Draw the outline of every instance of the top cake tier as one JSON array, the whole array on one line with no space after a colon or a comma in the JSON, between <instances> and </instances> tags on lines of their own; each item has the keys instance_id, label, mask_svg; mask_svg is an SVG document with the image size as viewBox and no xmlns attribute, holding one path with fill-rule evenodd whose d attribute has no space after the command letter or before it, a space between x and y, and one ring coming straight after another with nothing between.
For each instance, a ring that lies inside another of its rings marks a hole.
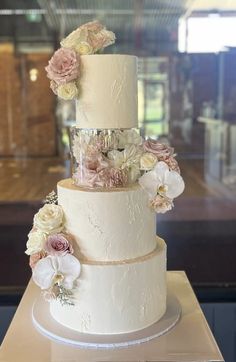
<instances>
[{"instance_id":1,"label":"top cake tier","mask_svg":"<svg viewBox=\"0 0 236 362\"><path fill-rule=\"evenodd\" d=\"M83 55L81 58L81 76L79 81L80 91L80 95L78 100L76 100L76 124L78 128L101 129L122 129L138 127L137 104L137 57L128 55Z\"/></svg>"}]
</instances>

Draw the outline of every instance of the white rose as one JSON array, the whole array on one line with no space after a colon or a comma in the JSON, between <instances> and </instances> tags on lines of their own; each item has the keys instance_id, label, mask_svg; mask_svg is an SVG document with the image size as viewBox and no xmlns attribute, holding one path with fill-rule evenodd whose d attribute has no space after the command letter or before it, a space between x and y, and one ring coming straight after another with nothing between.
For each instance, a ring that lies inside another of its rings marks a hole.
<instances>
[{"instance_id":1,"label":"white rose","mask_svg":"<svg viewBox=\"0 0 236 362\"><path fill-rule=\"evenodd\" d=\"M115 34L111 31L109 31L105 29L104 29L102 30L101 30L100 34L105 40L104 45L103 43L103 47L106 47L113 44L114 43L116 39Z\"/></svg>"},{"instance_id":2,"label":"white rose","mask_svg":"<svg viewBox=\"0 0 236 362\"><path fill-rule=\"evenodd\" d=\"M28 255L31 255L39 252L43 250L46 240L46 234L40 231L31 231L28 236L28 240L26 246L27 246L27 250L24 252Z\"/></svg>"},{"instance_id":3,"label":"white rose","mask_svg":"<svg viewBox=\"0 0 236 362\"><path fill-rule=\"evenodd\" d=\"M112 162L113 167L118 168L119 168L123 165L125 161L124 157L124 153L123 151L113 150L108 152L108 157Z\"/></svg>"},{"instance_id":4,"label":"white rose","mask_svg":"<svg viewBox=\"0 0 236 362\"><path fill-rule=\"evenodd\" d=\"M84 42L79 43L79 44L74 46L74 48L76 51L77 52L81 55L86 55L91 54L93 53L93 49L91 45L88 43L84 41Z\"/></svg>"},{"instance_id":5,"label":"white rose","mask_svg":"<svg viewBox=\"0 0 236 362\"><path fill-rule=\"evenodd\" d=\"M131 145L127 145L123 151L113 150L109 152L108 153L108 158L112 161L113 167L123 169L133 167L131 166L139 167L139 164L141 155L141 151L139 147L132 144Z\"/></svg>"},{"instance_id":6,"label":"white rose","mask_svg":"<svg viewBox=\"0 0 236 362\"><path fill-rule=\"evenodd\" d=\"M59 233L63 229L64 225L64 218L63 211L61 207L61 206L53 204L45 204L38 212L34 217L34 226L42 232L49 234Z\"/></svg>"},{"instance_id":7,"label":"white rose","mask_svg":"<svg viewBox=\"0 0 236 362\"><path fill-rule=\"evenodd\" d=\"M60 43L62 47L69 48L76 50L76 45L82 42L87 40L88 34L87 30L85 29L78 28L71 33L64 39Z\"/></svg>"},{"instance_id":8,"label":"white rose","mask_svg":"<svg viewBox=\"0 0 236 362\"><path fill-rule=\"evenodd\" d=\"M142 137L139 134L135 129L132 129L130 130L119 131L121 132L118 134L119 145L119 148L125 148L128 144L141 145L142 141Z\"/></svg>"},{"instance_id":9,"label":"white rose","mask_svg":"<svg viewBox=\"0 0 236 362\"><path fill-rule=\"evenodd\" d=\"M140 176L140 170L139 166L141 154L141 152L140 148L134 145L127 145L127 147L122 151L115 150L108 152L108 157L111 161L114 168L119 168L122 170L127 170L128 180L129 183L133 183L137 181L137 180Z\"/></svg>"},{"instance_id":10,"label":"white rose","mask_svg":"<svg viewBox=\"0 0 236 362\"><path fill-rule=\"evenodd\" d=\"M153 169L157 162L157 157L153 154L148 152L143 154L140 160L140 166L141 170L143 170L148 171Z\"/></svg>"},{"instance_id":11,"label":"white rose","mask_svg":"<svg viewBox=\"0 0 236 362\"><path fill-rule=\"evenodd\" d=\"M76 97L78 96L78 89L75 83L74 82L70 82L58 86L57 91L57 95L61 98L65 100L71 100Z\"/></svg>"},{"instance_id":12,"label":"white rose","mask_svg":"<svg viewBox=\"0 0 236 362\"><path fill-rule=\"evenodd\" d=\"M140 170L138 166L136 165L132 165L134 166L129 167L128 172L128 182L131 183L135 183L138 179L140 176Z\"/></svg>"}]
</instances>

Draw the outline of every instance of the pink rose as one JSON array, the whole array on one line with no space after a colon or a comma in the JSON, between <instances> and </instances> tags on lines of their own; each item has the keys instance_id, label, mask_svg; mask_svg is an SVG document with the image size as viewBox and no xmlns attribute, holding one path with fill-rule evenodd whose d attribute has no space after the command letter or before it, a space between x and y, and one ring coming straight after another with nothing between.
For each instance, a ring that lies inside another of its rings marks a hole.
<instances>
[{"instance_id":1,"label":"pink rose","mask_svg":"<svg viewBox=\"0 0 236 362\"><path fill-rule=\"evenodd\" d=\"M109 163L102 154L103 153L98 152L96 148L92 146L90 146L87 152L84 157L81 161L76 173L74 176L75 181L77 185L88 187L105 187L105 184L108 177L107 175L109 171Z\"/></svg>"},{"instance_id":2,"label":"pink rose","mask_svg":"<svg viewBox=\"0 0 236 362\"><path fill-rule=\"evenodd\" d=\"M174 157L171 157L167 159L166 158L165 163L168 165L170 169L179 173L180 175L180 169L178 165L178 163Z\"/></svg>"},{"instance_id":3,"label":"pink rose","mask_svg":"<svg viewBox=\"0 0 236 362\"><path fill-rule=\"evenodd\" d=\"M104 27L98 20L94 20L96 21L89 22L80 26L80 29L87 29L89 31L96 32L96 33L103 29Z\"/></svg>"},{"instance_id":4,"label":"pink rose","mask_svg":"<svg viewBox=\"0 0 236 362\"><path fill-rule=\"evenodd\" d=\"M122 187L127 184L128 180L128 176L126 171L124 170L106 167L98 171L88 169L84 167L82 170L79 168L77 169L77 173L72 176L76 184L79 186L91 188L101 187L103 188Z\"/></svg>"},{"instance_id":5,"label":"pink rose","mask_svg":"<svg viewBox=\"0 0 236 362\"><path fill-rule=\"evenodd\" d=\"M106 28L98 21L93 21L85 24L80 27L81 30L85 30L85 28L88 32L88 38L87 40L94 50L94 52L98 51L98 50L106 47L114 43L115 39L115 35L113 32L106 30Z\"/></svg>"},{"instance_id":6,"label":"pink rose","mask_svg":"<svg viewBox=\"0 0 236 362\"><path fill-rule=\"evenodd\" d=\"M111 168L109 171L108 178L106 183L107 187L123 187L128 181L128 176L126 171L121 169Z\"/></svg>"},{"instance_id":7,"label":"pink rose","mask_svg":"<svg viewBox=\"0 0 236 362\"><path fill-rule=\"evenodd\" d=\"M108 46L113 44L115 41L115 36L113 32L109 31L108 32L105 28L100 31L96 33L94 32L89 32L88 37L88 41L91 45L95 52Z\"/></svg>"},{"instance_id":8,"label":"pink rose","mask_svg":"<svg viewBox=\"0 0 236 362\"><path fill-rule=\"evenodd\" d=\"M105 160L102 154L96 151L95 151L91 153L89 152L86 156L84 162L85 167L90 170L94 170L94 171L98 172L109 166L108 162ZM82 163L83 165L83 160Z\"/></svg>"},{"instance_id":9,"label":"pink rose","mask_svg":"<svg viewBox=\"0 0 236 362\"><path fill-rule=\"evenodd\" d=\"M29 264L32 269L33 269L39 260L46 256L46 253L44 252L40 252L30 255Z\"/></svg>"},{"instance_id":10,"label":"pink rose","mask_svg":"<svg viewBox=\"0 0 236 362\"><path fill-rule=\"evenodd\" d=\"M88 169L85 167L81 168L79 167L78 166L77 171L73 176L73 180L74 179L76 185L84 187L92 188L97 187L105 187L104 176L104 170L99 172L98 172L95 170Z\"/></svg>"},{"instance_id":11,"label":"pink rose","mask_svg":"<svg viewBox=\"0 0 236 362\"><path fill-rule=\"evenodd\" d=\"M155 212L160 213L164 213L172 209L174 205L172 200L166 197L159 195L158 194L155 198L150 201L150 206Z\"/></svg>"},{"instance_id":12,"label":"pink rose","mask_svg":"<svg viewBox=\"0 0 236 362\"><path fill-rule=\"evenodd\" d=\"M152 153L156 155L158 159L158 161L165 161L172 156L173 156L174 152L174 149L170 147L166 144L163 144L155 140L149 139L143 143L143 147L145 151Z\"/></svg>"},{"instance_id":13,"label":"pink rose","mask_svg":"<svg viewBox=\"0 0 236 362\"><path fill-rule=\"evenodd\" d=\"M79 57L73 49L63 48L59 48L54 54L50 60L48 66L45 68L47 72L47 77L58 85L67 83L78 78L79 74ZM51 88L56 90L54 83L51 83Z\"/></svg>"},{"instance_id":14,"label":"pink rose","mask_svg":"<svg viewBox=\"0 0 236 362\"><path fill-rule=\"evenodd\" d=\"M71 244L68 239L70 238L66 235L62 234L53 234L55 235L50 235L47 239L45 247L45 249L49 255L56 256L63 256L68 253L73 253L73 249Z\"/></svg>"}]
</instances>

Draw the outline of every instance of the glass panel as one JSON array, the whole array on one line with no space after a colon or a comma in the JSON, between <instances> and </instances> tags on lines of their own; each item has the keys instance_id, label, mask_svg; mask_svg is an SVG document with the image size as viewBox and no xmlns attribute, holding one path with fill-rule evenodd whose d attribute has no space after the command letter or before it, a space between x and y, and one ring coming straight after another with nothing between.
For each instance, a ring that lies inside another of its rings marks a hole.
<instances>
[{"instance_id":1,"label":"glass panel","mask_svg":"<svg viewBox=\"0 0 236 362\"><path fill-rule=\"evenodd\" d=\"M229 47L236 47L236 41L234 35L236 28L236 17L226 16L228 17L222 17L216 13L211 14L207 14L208 16L200 17L202 16L191 17L187 19L181 19L179 26L179 51L186 51L189 53L208 53L212 52L213 53L225 50Z\"/></svg>"}]
</instances>

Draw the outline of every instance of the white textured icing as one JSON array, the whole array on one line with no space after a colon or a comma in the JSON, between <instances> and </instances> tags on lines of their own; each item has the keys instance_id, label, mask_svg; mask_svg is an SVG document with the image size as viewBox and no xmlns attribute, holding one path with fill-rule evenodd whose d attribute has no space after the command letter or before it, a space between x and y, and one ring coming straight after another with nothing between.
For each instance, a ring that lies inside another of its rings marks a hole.
<instances>
[{"instance_id":1,"label":"white textured icing","mask_svg":"<svg viewBox=\"0 0 236 362\"><path fill-rule=\"evenodd\" d=\"M166 247L164 241L158 237L157 248L151 253L142 257L124 262L116 263L91 263L82 264L82 271L79 281L78 288L75 292L75 306L63 306L58 302L51 302L50 309L52 315L57 321L65 326L80 332L99 334L111 334L131 332L144 328L152 324L161 318L165 311L166 307Z\"/></svg>"},{"instance_id":2,"label":"white textured icing","mask_svg":"<svg viewBox=\"0 0 236 362\"><path fill-rule=\"evenodd\" d=\"M71 178L58 182L58 202L62 207L65 215L66 229L75 237L80 249L80 255L89 260L104 261L110 261L131 259L148 254L154 250L156 243L156 215L150 209L148 205L148 199L145 192L141 189L139 185L124 189L118 189L110 191L98 191L81 189L73 185Z\"/></svg>"},{"instance_id":3,"label":"white textured icing","mask_svg":"<svg viewBox=\"0 0 236 362\"><path fill-rule=\"evenodd\" d=\"M128 55L83 55L81 58L81 76L79 80L79 89L80 93L79 98L76 102L76 123L79 128L133 128L138 127L137 106L137 57Z\"/></svg>"}]
</instances>

